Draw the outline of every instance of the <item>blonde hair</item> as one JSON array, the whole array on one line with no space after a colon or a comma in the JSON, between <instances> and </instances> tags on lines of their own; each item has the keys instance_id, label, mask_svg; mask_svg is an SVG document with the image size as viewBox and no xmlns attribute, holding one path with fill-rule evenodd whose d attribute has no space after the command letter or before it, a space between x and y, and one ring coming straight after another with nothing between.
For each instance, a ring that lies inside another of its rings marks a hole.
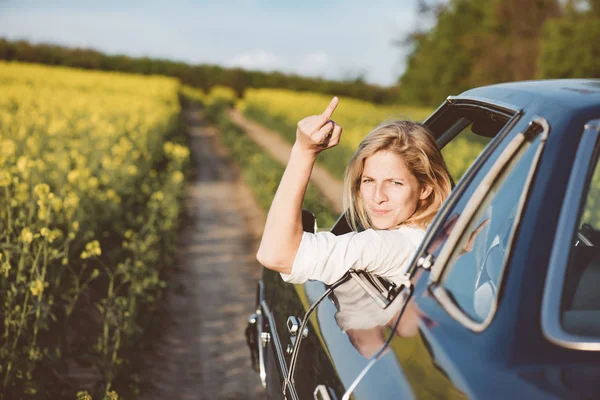
<instances>
[{"instance_id":1,"label":"blonde hair","mask_svg":"<svg viewBox=\"0 0 600 400\"><path fill-rule=\"evenodd\" d=\"M416 211L409 218L398 225L405 225L426 228L432 220L451 190L452 186L452 181L442 156L432 135L428 129L421 124L409 121L399 120L379 125L365 137L352 157L345 171L343 202L349 224L356 231L360 225L365 228L374 228L368 216L360 194L361 177L363 172L365 159L381 150L388 150L402 157L410 171L417 179L420 185L430 186L432 190L428 197L419 201Z\"/></svg>"}]
</instances>

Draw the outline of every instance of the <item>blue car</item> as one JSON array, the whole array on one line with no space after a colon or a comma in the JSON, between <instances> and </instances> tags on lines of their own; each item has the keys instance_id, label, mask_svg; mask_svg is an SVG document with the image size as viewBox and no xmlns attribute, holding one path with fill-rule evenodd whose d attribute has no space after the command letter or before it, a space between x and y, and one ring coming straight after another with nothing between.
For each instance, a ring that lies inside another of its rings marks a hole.
<instances>
[{"instance_id":1,"label":"blue car","mask_svg":"<svg viewBox=\"0 0 600 400\"><path fill-rule=\"evenodd\" d=\"M507 83L473 89L448 99L425 121L443 150L466 143L479 143L482 149L460 180L430 226L403 282L393 282L384 277L353 269L331 286L314 280L300 285L286 284L277 273L264 268L257 286L256 312L250 317L246 334L254 365L270 399L597 399L600 392L600 80L553 80ZM335 234L348 233L350 229L343 214L332 229ZM315 231L314 216L305 212L305 230Z\"/></svg>"}]
</instances>

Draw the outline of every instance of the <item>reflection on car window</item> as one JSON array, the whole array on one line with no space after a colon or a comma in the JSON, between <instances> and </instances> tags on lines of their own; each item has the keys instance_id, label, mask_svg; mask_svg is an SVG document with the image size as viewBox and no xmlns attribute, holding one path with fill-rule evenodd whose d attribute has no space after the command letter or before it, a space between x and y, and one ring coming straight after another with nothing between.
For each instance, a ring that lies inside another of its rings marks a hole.
<instances>
[{"instance_id":1,"label":"reflection on car window","mask_svg":"<svg viewBox=\"0 0 600 400\"><path fill-rule=\"evenodd\" d=\"M437 258L438 255L450 233L457 218L464 208L475 191L497 160L499 156L505 148L507 141L500 143L494 151L482 164L469 183L469 184L460 188L461 193L453 207L452 211L447 218L442 224L440 229L435 233L434 238L429 244L427 248L427 252ZM485 141L490 141L485 137L479 137L471 132L472 123L470 124L455 138L442 149L442 154L444 154L445 149L450 146L455 142L460 143L461 135L465 133L465 137L473 136L477 136L482 146ZM454 162L452 156L445 156L445 160L455 180L456 178L452 169L457 167L451 167ZM479 154L471 154L466 156L472 158L466 167L468 168Z\"/></svg>"},{"instance_id":2,"label":"reflection on car window","mask_svg":"<svg viewBox=\"0 0 600 400\"><path fill-rule=\"evenodd\" d=\"M514 156L504 172L494 184L483 200L461 237L446 266L443 286L460 308L474 321L481 323L488 317L495 303L502 274L506 261L520 202L540 141L539 136L529 145L524 146L520 153Z\"/></svg>"},{"instance_id":3,"label":"reflection on car window","mask_svg":"<svg viewBox=\"0 0 600 400\"><path fill-rule=\"evenodd\" d=\"M578 229L573 240L573 247L569 260L562 299L561 317L563 328L570 333L587 336L596 336L600 335L600 280L600 164L596 163L589 185L582 209L580 220L577 225Z\"/></svg>"}]
</instances>

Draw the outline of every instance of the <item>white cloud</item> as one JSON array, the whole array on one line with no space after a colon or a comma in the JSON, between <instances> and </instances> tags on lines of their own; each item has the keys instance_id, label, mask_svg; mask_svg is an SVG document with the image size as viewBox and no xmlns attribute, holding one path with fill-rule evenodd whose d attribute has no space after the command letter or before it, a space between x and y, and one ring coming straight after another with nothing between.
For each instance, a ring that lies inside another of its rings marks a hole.
<instances>
[{"instance_id":1,"label":"white cloud","mask_svg":"<svg viewBox=\"0 0 600 400\"><path fill-rule=\"evenodd\" d=\"M282 70L289 69L284 59L270 52L263 49L256 49L252 50L246 51L234 57L227 65L234 67L239 67L252 70L261 70L265 71Z\"/></svg>"},{"instance_id":2,"label":"white cloud","mask_svg":"<svg viewBox=\"0 0 600 400\"><path fill-rule=\"evenodd\" d=\"M333 68L331 68L332 61L326 52L322 51L315 52L309 53L302 57L298 66L297 71L298 74L312 76L325 76L329 68L330 72Z\"/></svg>"}]
</instances>

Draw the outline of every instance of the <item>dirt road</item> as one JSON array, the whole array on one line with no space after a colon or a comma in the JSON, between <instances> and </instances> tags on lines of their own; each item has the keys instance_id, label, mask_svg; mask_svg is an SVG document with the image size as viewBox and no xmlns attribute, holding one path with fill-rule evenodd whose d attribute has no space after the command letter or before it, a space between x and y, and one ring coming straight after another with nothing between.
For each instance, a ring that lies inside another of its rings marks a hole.
<instances>
[{"instance_id":1,"label":"dirt road","mask_svg":"<svg viewBox=\"0 0 600 400\"><path fill-rule=\"evenodd\" d=\"M197 174L187 191L185 204L189 218L182 232L178 253L178 266L172 277L164 304L168 322L155 349L156 356L144 379L151 382L151 387L142 394L141 399L253 399L266 398L258 376L250 367L250 358L244 335L247 318L253 311L255 299L255 287L259 271L255 256L258 240L265 216L254 202L248 188L238 180L236 172L226 160L226 152L219 144L214 130L204 125L197 110L188 110L185 115L190 124L191 146L197 165Z\"/></svg>"},{"instance_id":2,"label":"dirt road","mask_svg":"<svg viewBox=\"0 0 600 400\"><path fill-rule=\"evenodd\" d=\"M242 113L235 109L233 109L228 112L231 120L245 131L251 139L259 145L271 156L280 162L283 166L287 165L291 151L292 146L282 137L280 133L273 131L245 117ZM343 183L332 176L330 172L323 167L317 164L313 168L311 176L311 181L319 190L328 202L331 207L336 213L341 214L343 210L342 199Z\"/></svg>"}]
</instances>

